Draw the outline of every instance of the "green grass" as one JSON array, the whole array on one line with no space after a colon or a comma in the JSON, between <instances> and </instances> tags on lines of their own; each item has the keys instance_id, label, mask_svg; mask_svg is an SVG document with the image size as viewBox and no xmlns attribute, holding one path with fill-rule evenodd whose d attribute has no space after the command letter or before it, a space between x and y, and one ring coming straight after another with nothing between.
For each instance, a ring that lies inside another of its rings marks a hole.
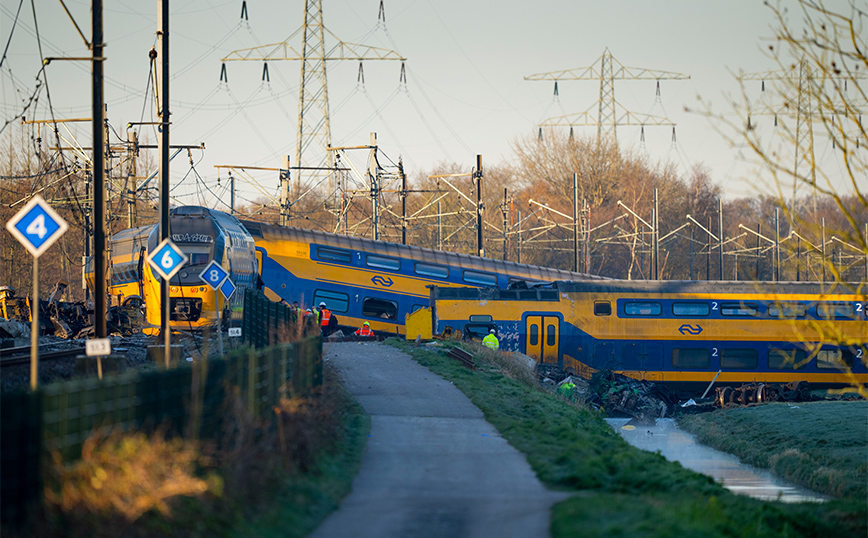
<instances>
[{"instance_id":1,"label":"green grass","mask_svg":"<svg viewBox=\"0 0 868 538\"><path fill-rule=\"evenodd\" d=\"M736 455L744 462L766 469L796 484L834 497L866 500L868 496L868 401L831 401L792 404L778 403L754 407L738 408L684 417L678 422L682 428L695 435L702 443Z\"/></svg>"},{"instance_id":2,"label":"green grass","mask_svg":"<svg viewBox=\"0 0 868 538\"><path fill-rule=\"evenodd\" d=\"M707 477L667 461L660 455L639 450L629 445L595 411L568 403L550 392L538 388L532 376L517 374L516 367L503 363L505 355L462 343L462 347L474 353L479 367L473 372L445 355L445 351L458 342L445 341L443 348L415 347L410 343L394 339L387 342L410 354L423 365L452 382L466 394L510 443L524 454L542 482L553 489L576 492L575 496L554 506L552 518L552 535L557 538L572 536L715 536L761 537L786 536L865 536L868 531L868 512L864 500L844 499L822 504L788 504L761 501L733 494Z\"/></svg>"}]
</instances>

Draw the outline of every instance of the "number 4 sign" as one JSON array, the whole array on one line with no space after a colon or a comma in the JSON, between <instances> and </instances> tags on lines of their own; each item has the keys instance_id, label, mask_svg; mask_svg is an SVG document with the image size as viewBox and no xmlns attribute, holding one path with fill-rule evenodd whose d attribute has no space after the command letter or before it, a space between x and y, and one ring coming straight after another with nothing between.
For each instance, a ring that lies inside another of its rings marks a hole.
<instances>
[{"instance_id":1,"label":"number 4 sign","mask_svg":"<svg viewBox=\"0 0 868 538\"><path fill-rule=\"evenodd\" d=\"M28 249L35 259L46 251L68 228L67 224L44 200L41 196L37 195L32 198L29 203L8 222L6 226L9 232Z\"/></svg>"}]
</instances>

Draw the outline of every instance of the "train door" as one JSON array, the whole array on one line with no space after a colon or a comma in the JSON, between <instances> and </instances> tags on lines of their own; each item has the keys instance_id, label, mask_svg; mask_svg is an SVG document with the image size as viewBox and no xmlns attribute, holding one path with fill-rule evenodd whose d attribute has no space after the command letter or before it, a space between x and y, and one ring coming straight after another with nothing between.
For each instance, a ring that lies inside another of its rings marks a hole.
<instances>
[{"instance_id":1,"label":"train door","mask_svg":"<svg viewBox=\"0 0 868 538\"><path fill-rule=\"evenodd\" d=\"M541 364L558 364L559 354L559 318L555 316L535 315L531 315L526 317L526 354L530 357L535 359Z\"/></svg>"}]
</instances>

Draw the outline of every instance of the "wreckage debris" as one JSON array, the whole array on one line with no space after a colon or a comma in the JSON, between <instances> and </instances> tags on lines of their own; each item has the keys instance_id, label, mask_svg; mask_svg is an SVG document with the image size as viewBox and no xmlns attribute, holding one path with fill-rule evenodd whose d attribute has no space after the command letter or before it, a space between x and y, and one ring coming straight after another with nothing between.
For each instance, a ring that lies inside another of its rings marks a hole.
<instances>
[{"instance_id":1,"label":"wreckage debris","mask_svg":"<svg viewBox=\"0 0 868 538\"><path fill-rule=\"evenodd\" d=\"M593 375L589 384L591 393L586 399L585 403L597 408L603 408L609 417L631 417L633 425L652 425L656 423L656 419L673 415L677 399L665 386L654 382L636 380L626 376L602 369Z\"/></svg>"},{"instance_id":2,"label":"wreckage debris","mask_svg":"<svg viewBox=\"0 0 868 538\"><path fill-rule=\"evenodd\" d=\"M94 335L94 307L91 301L63 302L59 300L68 285L61 280L56 286L47 300L39 300L39 326L40 336L51 335L66 339L84 338ZM29 335L31 319L31 297L17 297L14 289L8 286L1 286L0 291L0 327L0 337L5 338L22 337L21 324L26 324L26 334ZM111 306L106 313L107 333L129 336L138 325L139 316L135 309L128 307Z\"/></svg>"},{"instance_id":3,"label":"wreckage debris","mask_svg":"<svg viewBox=\"0 0 868 538\"><path fill-rule=\"evenodd\" d=\"M744 385L738 388L726 387L717 387L713 407L721 408L780 401L791 401L795 402L812 401L810 385L807 381L795 381L787 384L763 383Z\"/></svg>"}]
</instances>

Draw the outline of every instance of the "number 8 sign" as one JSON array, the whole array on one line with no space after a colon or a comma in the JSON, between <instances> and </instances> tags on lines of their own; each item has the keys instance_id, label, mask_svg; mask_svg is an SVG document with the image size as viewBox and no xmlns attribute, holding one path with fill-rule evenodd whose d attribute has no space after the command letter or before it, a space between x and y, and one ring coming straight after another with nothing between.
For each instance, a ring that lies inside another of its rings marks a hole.
<instances>
[{"instance_id":1,"label":"number 8 sign","mask_svg":"<svg viewBox=\"0 0 868 538\"><path fill-rule=\"evenodd\" d=\"M169 238L165 238L157 247L153 252L149 254L147 260L152 269L164 279L168 281L175 275L188 260L188 258Z\"/></svg>"},{"instance_id":2,"label":"number 8 sign","mask_svg":"<svg viewBox=\"0 0 868 538\"><path fill-rule=\"evenodd\" d=\"M200 279L204 281L209 286L214 290L217 290L222 283L228 276L228 273L216 260L212 260L199 275Z\"/></svg>"}]
</instances>

